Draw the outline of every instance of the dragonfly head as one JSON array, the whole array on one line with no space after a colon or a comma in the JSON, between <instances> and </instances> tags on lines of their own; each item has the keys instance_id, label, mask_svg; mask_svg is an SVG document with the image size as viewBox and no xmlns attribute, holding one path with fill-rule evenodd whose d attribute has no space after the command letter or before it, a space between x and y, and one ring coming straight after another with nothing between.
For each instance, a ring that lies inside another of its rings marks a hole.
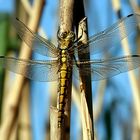
<instances>
[{"instance_id":1,"label":"dragonfly head","mask_svg":"<svg viewBox=\"0 0 140 140\"><path fill-rule=\"evenodd\" d=\"M72 45L75 39L75 35L74 32L70 31L66 32L59 32L59 30L57 35L60 48L61 49L66 49Z\"/></svg>"}]
</instances>

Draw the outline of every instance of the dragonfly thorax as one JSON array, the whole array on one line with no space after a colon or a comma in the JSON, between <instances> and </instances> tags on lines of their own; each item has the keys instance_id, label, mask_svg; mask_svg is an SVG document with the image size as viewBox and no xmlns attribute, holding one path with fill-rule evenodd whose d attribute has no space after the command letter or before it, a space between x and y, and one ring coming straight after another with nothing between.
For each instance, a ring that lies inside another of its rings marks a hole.
<instances>
[{"instance_id":1,"label":"dragonfly thorax","mask_svg":"<svg viewBox=\"0 0 140 140\"><path fill-rule=\"evenodd\" d=\"M62 49L66 49L70 47L73 43L75 39L75 35L74 32L70 31L66 32L62 32L62 33L58 31L57 37L58 37L59 48Z\"/></svg>"},{"instance_id":2,"label":"dragonfly thorax","mask_svg":"<svg viewBox=\"0 0 140 140\"><path fill-rule=\"evenodd\" d=\"M66 50L62 50L61 53L61 62L65 63L67 60L67 51Z\"/></svg>"}]
</instances>

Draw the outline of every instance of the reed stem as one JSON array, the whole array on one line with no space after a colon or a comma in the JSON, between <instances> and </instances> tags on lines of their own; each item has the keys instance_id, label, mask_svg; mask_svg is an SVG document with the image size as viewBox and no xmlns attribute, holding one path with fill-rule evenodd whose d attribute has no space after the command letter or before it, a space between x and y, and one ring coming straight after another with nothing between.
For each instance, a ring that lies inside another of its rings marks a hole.
<instances>
[{"instance_id":1,"label":"reed stem","mask_svg":"<svg viewBox=\"0 0 140 140\"><path fill-rule=\"evenodd\" d=\"M0 138L3 140L9 140L10 138L13 127L18 115L18 112L21 95L21 91L24 83L24 77L17 75L16 76L15 81L13 83L12 89L10 91L8 98L7 106L7 111L4 119L1 125L0 130ZM32 15L29 20L28 25L28 26L32 31L36 32L39 22L43 8L44 2L44 0L39 0L41 1L35 0L34 5L33 3ZM29 59L31 54L31 50L23 43L22 42L21 48L20 55L19 53L19 58L24 58Z\"/></svg>"}]
</instances>

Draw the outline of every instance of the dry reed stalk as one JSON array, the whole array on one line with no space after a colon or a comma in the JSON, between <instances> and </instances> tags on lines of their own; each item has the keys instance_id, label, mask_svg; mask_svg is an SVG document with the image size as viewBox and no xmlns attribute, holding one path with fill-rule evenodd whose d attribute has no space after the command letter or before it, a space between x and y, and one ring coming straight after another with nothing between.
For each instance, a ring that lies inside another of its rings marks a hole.
<instances>
[{"instance_id":1,"label":"dry reed stalk","mask_svg":"<svg viewBox=\"0 0 140 140\"><path fill-rule=\"evenodd\" d=\"M80 106L84 107L84 103L86 102L85 107L86 112L83 112L83 114L85 118L85 122L81 121L84 123L89 122L86 125L88 131L86 133L87 133L86 137L94 140L94 128L93 113L92 92L91 79L91 75L85 76L81 76L83 75L80 70L81 68L79 69L79 73L81 80L81 95L84 94L84 96L80 96L83 98L84 97L85 102L81 102L82 105ZM74 13L75 17L74 19L76 28L78 33L78 37L80 37L79 44L85 44L87 43L88 35L87 19L85 17L84 4L83 0L79 0L75 1L75 6ZM90 58L90 51L86 54L78 54L79 59L80 61L89 60ZM85 134L85 131L83 128L83 134ZM78 8L78 13L77 11ZM90 69L90 64L89 67ZM84 108L83 109L84 111ZM87 109L89 110L86 110Z\"/></svg>"},{"instance_id":2,"label":"dry reed stalk","mask_svg":"<svg viewBox=\"0 0 140 140\"><path fill-rule=\"evenodd\" d=\"M18 133L18 139L22 140L23 139L30 140L31 138L31 128L30 117L29 113L30 115L29 108L30 108L29 105L29 98L28 100L29 94L29 83L26 79L25 82L25 83L22 88L23 88L21 95L21 102L19 106L19 112L18 119L16 120L18 125L17 126L17 131L18 129L17 135ZM24 1L25 4L25 2L28 4L24 5L22 5L24 4L20 2L17 6L19 10L18 11L17 17L21 17L19 18L24 20L21 20L26 24L27 24L28 18L31 13L31 10L29 15L27 10L25 10L25 6L27 7L29 2L28 1ZM32 8L31 6L28 8Z\"/></svg>"},{"instance_id":3,"label":"dry reed stalk","mask_svg":"<svg viewBox=\"0 0 140 140\"><path fill-rule=\"evenodd\" d=\"M84 140L93 140L93 139L94 135L93 137L92 124L91 119L89 113L89 111L86 99L84 90L82 90L81 95L81 111L82 123L83 137Z\"/></svg>"},{"instance_id":4,"label":"dry reed stalk","mask_svg":"<svg viewBox=\"0 0 140 140\"><path fill-rule=\"evenodd\" d=\"M73 30L73 14L74 4L74 0L60 0L60 33L64 32L68 32ZM71 139L70 138L70 123L71 107L71 98L72 82L72 72L71 72L69 80L69 85L68 89L67 98L65 106L65 117L64 115L65 120L64 123L65 121L64 127L65 125L65 136L67 140ZM58 106L58 101L57 103L57 108Z\"/></svg>"},{"instance_id":5,"label":"dry reed stalk","mask_svg":"<svg viewBox=\"0 0 140 140\"><path fill-rule=\"evenodd\" d=\"M29 108L30 110L29 98L30 100L29 95L29 83L26 79L21 95L22 94L20 106L19 110L18 125L18 136L19 140L31 140L31 126L30 116L30 112Z\"/></svg>"},{"instance_id":6,"label":"dry reed stalk","mask_svg":"<svg viewBox=\"0 0 140 140\"><path fill-rule=\"evenodd\" d=\"M17 140L17 136L18 126L17 128L18 124L17 121L16 121L11 132L11 136L10 136L9 140Z\"/></svg>"},{"instance_id":7,"label":"dry reed stalk","mask_svg":"<svg viewBox=\"0 0 140 140\"><path fill-rule=\"evenodd\" d=\"M96 93L97 97L96 95L93 106L94 107L93 111L94 110L93 114L94 112L94 123L96 123L98 119L99 118L101 113L102 113L103 106L103 102L105 90L106 86L107 80L101 80L98 85L97 90L97 95ZM94 127L94 136L95 140L98 139L98 133L97 135L96 130Z\"/></svg>"},{"instance_id":8,"label":"dry reed stalk","mask_svg":"<svg viewBox=\"0 0 140 140\"><path fill-rule=\"evenodd\" d=\"M56 119L58 119L57 115L59 114L56 114L56 108L52 107L50 109L50 118L52 119L49 119L48 118L48 123L49 121L50 120L52 123L51 122L52 126L52 131L51 133L54 133L54 129L57 129L53 126L57 126L55 124L58 120ZM51 87L48 89L51 89L51 91L47 93L52 93L51 96L51 100L50 98L51 102L51 105L54 106L56 105L56 100L55 100L57 95L55 94L54 94L56 90L54 90L54 86L57 84L55 82L51 83ZM25 8L26 12L30 15L32 10L31 7L31 6L27 0L23 1L25 0L21 0L22 3L24 8ZM53 135L51 135L53 137L50 137L50 127L50 123L47 124L47 127L46 138L47 140L50 139L54 139L56 138L57 140L57 135L56 137ZM44 31L40 26L38 29L39 34L43 37L46 38L47 38L47 37ZM53 120L53 113L54 114L55 114L54 117L55 117ZM57 131L55 134L56 136ZM54 120L55 120L54 122L52 121Z\"/></svg>"},{"instance_id":9,"label":"dry reed stalk","mask_svg":"<svg viewBox=\"0 0 140 140\"><path fill-rule=\"evenodd\" d=\"M136 0L129 0L130 3L134 12L139 14L140 13L140 9Z\"/></svg>"},{"instance_id":10,"label":"dry reed stalk","mask_svg":"<svg viewBox=\"0 0 140 140\"><path fill-rule=\"evenodd\" d=\"M140 114L139 112L137 113L138 112L134 111L133 120L133 128L132 139L135 140L139 140L140 136L140 132L139 134L140 130L140 128L137 123L137 121L139 121L137 118L139 117L136 115L139 113ZM131 5L134 12L134 13L138 13L139 15L140 11L140 6L139 8L138 4L136 0L129 0ZM140 42L139 39L140 41L140 36L138 33L137 38L137 45L139 46ZM138 50L137 48L139 54L140 52L140 47L138 47ZM137 97L135 98L138 98L140 103L140 94L139 96L138 94L139 98ZM140 83L140 78L138 78L138 83ZM139 26L139 31L140 29L140 24ZM140 74L140 69L139 71L139 76Z\"/></svg>"},{"instance_id":11,"label":"dry reed stalk","mask_svg":"<svg viewBox=\"0 0 140 140\"><path fill-rule=\"evenodd\" d=\"M5 117L6 113L6 111L8 110L7 107L9 106L6 105L8 100L7 99L9 95L7 94L10 92L12 85L11 84L13 80L11 77L11 73L12 75L13 73L7 70L5 71L4 82L4 87L3 91L4 93L3 99L2 114L2 123ZM8 52L7 56L10 57L15 57L15 53L13 52Z\"/></svg>"},{"instance_id":12,"label":"dry reed stalk","mask_svg":"<svg viewBox=\"0 0 140 140\"><path fill-rule=\"evenodd\" d=\"M53 113L57 113L55 112L59 113L55 110L58 110L53 106L56 106L57 102L56 103L57 96L58 95L53 93L57 93L57 87L58 83L55 81L56 82L51 82L51 85L50 85L48 93L50 93L50 106L51 104L50 110L47 111L49 111L49 115L47 116L51 116L47 118L46 127L46 138L44 139L49 140L54 138L54 140L55 140L55 139L54 135L50 135L50 123L52 126L52 131L54 131L54 128L56 125L52 123L57 123L58 122L57 117L58 114L53 115ZM40 34L43 35L43 33L44 32L40 31ZM54 115L56 117L57 118L53 119ZM51 123L52 120L56 120L55 121ZM45 34L44 35L45 37Z\"/></svg>"},{"instance_id":13,"label":"dry reed stalk","mask_svg":"<svg viewBox=\"0 0 140 140\"><path fill-rule=\"evenodd\" d=\"M86 97L88 93L86 91L86 84L85 77L81 77L81 87L80 85L81 89L80 88L81 92L80 94L81 98L81 111L82 121L83 137L84 140L94 140L94 132L92 124L92 120L91 116L89 112L89 108L88 101L87 97ZM78 36L80 37L82 34L81 40L80 38L81 43L85 44L87 40L87 18L85 18L79 23ZM83 42L84 39L85 42ZM92 99L92 96L91 97Z\"/></svg>"},{"instance_id":14,"label":"dry reed stalk","mask_svg":"<svg viewBox=\"0 0 140 140\"><path fill-rule=\"evenodd\" d=\"M137 123L137 129L140 130L140 115L139 111L140 103L140 97L139 99L140 90L138 84L137 79L135 75L135 72L134 71L130 71L129 73L128 71L128 74L130 81L132 91L133 95L132 93L133 97L133 106L135 117L132 119L136 119ZM123 48L125 56L126 55L130 55L131 53L129 47L130 49L129 45L128 40L127 38L123 40L122 43ZM119 8L117 9L120 9L120 1L116 1L119 3L117 3ZM135 122L135 120L132 121Z\"/></svg>"},{"instance_id":15,"label":"dry reed stalk","mask_svg":"<svg viewBox=\"0 0 140 140\"><path fill-rule=\"evenodd\" d=\"M14 140L20 137L21 136L17 134L23 133L21 131L22 130L18 129L18 127L19 125L18 126L19 123L18 119L16 119L14 123L14 124L13 128L11 132L10 140ZM18 14L16 14L16 16L22 18L20 19L24 19L22 21L26 24L28 20L28 15L26 11L25 12L24 8L22 4L20 4L20 1L17 6L19 8L15 8L20 10L18 10ZM20 131L20 133L19 132L19 130L21 130ZM24 87L23 88L24 90Z\"/></svg>"},{"instance_id":16,"label":"dry reed stalk","mask_svg":"<svg viewBox=\"0 0 140 140\"><path fill-rule=\"evenodd\" d=\"M65 134L62 133L66 133L63 131L65 130L61 128L60 130L58 127L58 111L56 107L52 107L51 105L50 110L50 139L53 140L65 140L66 138L65 139Z\"/></svg>"},{"instance_id":17,"label":"dry reed stalk","mask_svg":"<svg viewBox=\"0 0 140 140\"><path fill-rule=\"evenodd\" d=\"M31 125L29 111L29 98L28 100L29 94L29 89L28 84L29 84L26 80L26 84L25 82L23 89L23 93L21 94L25 94L21 96L23 97L22 99L20 107L21 108L19 114L19 121L18 125L19 129L17 130L19 130L18 134L19 134L18 138L21 140L23 139L30 140L31 140ZM32 7L28 0L21 0L22 8L21 6L20 11L21 11L19 17L20 17L25 20L24 21L25 24L27 20L27 15L29 15L29 18L32 14ZM46 38L47 38L45 34L45 33L41 27L40 28L39 26L38 31L40 34L42 36ZM23 11L24 9L25 13L24 15ZM26 89L27 91L25 91Z\"/></svg>"},{"instance_id":18,"label":"dry reed stalk","mask_svg":"<svg viewBox=\"0 0 140 140\"><path fill-rule=\"evenodd\" d=\"M73 14L74 0L60 0L60 32L67 32L72 30L73 18Z\"/></svg>"},{"instance_id":19,"label":"dry reed stalk","mask_svg":"<svg viewBox=\"0 0 140 140\"><path fill-rule=\"evenodd\" d=\"M139 90L137 82L137 79L135 75L134 71L129 71L131 72L128 72L130 80L132 86L132 90L134 94L138 93L136 94L139 95ZM131 52L129 48L130 48L129 45L128 40L126 37L123 41L122 39L122 43L121 41L123 48L125 56L126 55L131 55ZM116 9L120 9L120 1L119 0L114 3L113 4L114 7L119 7ZM114 6L114 5L118 5L119 6ZM122 32L121 29L120 32ZM134 96L136 96L135 94Z\"/></svg>"},{"instance_id":20,"label":"dry reed stalk","mask_svg":"<svg viewBox=\"0 0 140 140\"><path fill-rule=\"evenodd\" d=\"M88 139L86 138L91 138L91 135L93 132L92 133L90 129L88 129L92 126L91 123L92 125L90 118L89 120L90 116L87 109L88 107L87 108L87 103L84 91L83 89L80 93L80 90L76 89L75 86L73 86L72 91L72 99L75 104L80 115L81 124L83 124L82 128L83 134L83 140L84 138ZM95 122L97 117L95 116L97 116L96 113L97 115L96 111L98 108L96 109L95 107L94 112L94 117L95 121L93 122ZM94 140L98 139L96 137L96 136L95 132L94 132Z\"/></svg>"},{"instance_id":21,"label":"dry reed stalk","mask_svg":"<svg viewBox=\"0 0 140 140\"><path fill-rule=\"evenodd\" d=\"M140 130L138 128L137 123L137 119L134 111L133 119L133 123L132 121L133 125L132 136L132 140L139 140L140 138L140 132L139 134Z\"/></svg>"},{"instance_id":22,"label":"dry reed stalk","mask_svg":"<svg viewBox=\"0 0 140 140\"><path fill-rule=\"evenodd\" d=\"M128 72L130 80L132 90L133 94L133 104L134 110L136 114L137 118L137 123L139 130L140 128L140 116L139 109L140 105L139 94L140 94L139 87L137 81L137 77L136 79L135 72L133 71L129 71L131 72ZM126 39L122 41L122 44L124 51L125 54L130 55L131 54L129 48L128 40Z\"/></svg>"},{"instance_id":23,"label":"dry reed stalk","mask_svg":"<svg viewBox=\"0 0 140 140\"><path fill-rule=\"evenodd\" d=\"M7 113L8 108L7 104L7 100L9 95L7 94L10 92L12 85L11 84L13 80L12 78L12 74L13 76L12 72L11 72L7 70L5 72L5 77L3 78L5 78L4 82L5 80L4 85L4 89L3 93L4 93L3 100L3 104L2 108L3 106L2 111L2 123ZM17 121L16 121L13 127L11 134L10 140L14 140L17 139ZM9 52L7 56L11 57L15 57L15 53L13 52Z\"/></svg>"},{"instance_id":24,"label":"dry reed stalk","mask_svg":"<svg viewBox=\"0 0 140 140\"><path fill-rule=\"evenodd\" d=\"M8 108L6 116L5 116L2 124L0 128L0 138L3 140L9 140L14 123L17 118L19 102L20 102L21 92L24 81L24 77L17 75L16 74L16 79L13 83L13 86L9 94L7 104ZM28 23L28 27L35 32L36 32L39 22L39 21L42 11L44 3L44 0L39 0L41 1L36 0L34 3L32 11L32 15ZM21 58L29 59L30 57L31 51L23 42L22 45L21 50L19 56Z\"/></svg>"},{"instance_id":25,"label":"dry reed stalk","mask_svg":"<svg viewBox=\"0 0 140 140\"><path fill-rule=\"evenodd\" d=\"M32 12L32 7L29 2L28 0L21 0L22 5L24 8L26 13L30 16L31 16ZM47 37L44 31L41 26L39 26L38 31L41 36L45 38L47 38ZM26 18L26 17L25 16L25 18Z\"/></svg>"},{"instance_id":26,"label":"dry reed stalk","mask_svg":"<svg viewBox=\"0 0 140 140\"><path fill-rule=\"evenodd\" d=\"M54 127L56 122L58 122L58 110L54 109L56 108L51 108L51 113L50 111L51 117L50 116L51 123L51 134L49 135L53 136L53 139L52 138L51 136L51 140L57 139L57 140L61 140L65 139L69 140L70 138L70 118L71 102L71 88L72 80L70 77L69 82L69 88L66 90L68 91L66 105L65 103L64 120L64 125L62 127L58 128L58 124L57 127ZM59 28L60 33L65 32L67 32L72 31L73 15L73 10L74 0L60 0L60 30ZM57 109L59 106L59 101L57 101ZM52 118L53 113L54 115ZM59 100L59 97L58 98Z\"/></svg>"},{"instance_id":27,"label":"dry reed stalk","mask_svg":"<svg viewBox=\"0 0 140 140\"><path fill-rule=\"evenodd\" d=\"M103 106L103 102L105 90L106 86L107 80L104 80L100 81L100 82L97 89L98 89L97 92L97 97L95 99L94 105L92 105L97 107L95 108L94 109L94 122L96 122L100 115L102 111Z\"/></svg>"},{"instance_id":28,"label":"dry reed stalk","mask_svg":"<svg viewBox=\"0 0 140 140\"><path fill-rule=\"evenodd\" d=\"M135 140L139 140L140 138L140 133L139 135L140 128L137 123L137 118L138 118L137 114L139 114L135 111L138 110L138 106L137 105L137 109L134 110L133 121L133 128L132 139ZM129 0L131 5L134 12L135 13L140 13L140 9L136 0ZM138 42L137 45L139 46L139 39L138 41L140 34L139 36L139 33L137 38ZM139 54L140 51L139 47L138 46L138 49L137 48ZM137 97L135 97L139 99L139 103L140 101L140 95L139 98ZM140 77L138 80L138 84L140 81ZM140 30L140 26L139 24L139 28ZM140 92L140 89L138 86L139 90Z\"/></svg>"},{"instance_id":29,"label":"dry reed stalk","mask_svg":"<svg viewBox=\"0 0 140 140\"><path fill-rule=\"evenodd\" d=\"M27 14L28 13L30 16L32 13L32 7L29 2L28 0L21 0L21 3L24 8Z\"/></svg>"},{"instance_id":30,"label":"dry reed stalk","mask_svg":"<svg viewBox=\"0 0 140 140\"><path fill-rule=\"evenodd\" d=\"M115 12L118 13L119 10L120 12L120 0L112 0L112 5Z\"/></svg>"}]
</instances>

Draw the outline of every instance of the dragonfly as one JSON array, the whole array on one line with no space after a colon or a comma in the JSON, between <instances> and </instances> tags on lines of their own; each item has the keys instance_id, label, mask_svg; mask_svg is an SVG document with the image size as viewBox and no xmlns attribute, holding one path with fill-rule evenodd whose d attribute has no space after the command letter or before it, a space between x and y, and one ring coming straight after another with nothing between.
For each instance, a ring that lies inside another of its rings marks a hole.
<instances>
[{"instance_id":1,"label":"dragonfly","mask_svg":"<svg viewBox=\"0 0 140 140\"><path fill-rule=\"evenodd\" d=\"M81 55L86 54L90 51L90 56L95 54L109 49L113 46L121 41L137 29L137 27L140 22L140 15L136 14L131 14L121 19L108 28L103 31L96 34L92 36L87 40L86 44L82 44L78 45L79 41L75 41L75 35L73 31L63 32L58 32L57 34L58 44L57 48L53 43L34 32L29 29L23 22L18 19L15 20L14 25L18 34L23 41L35 52L45 56L51 57L53 60L27 60L4 56L0 56L0 66L9 70L13 72L24 76L32 80L45 82L49 82L58 80L59 83L58 88L59 99L58 116L58 126L61 127L63 122L64 109L66 96L68 93L68 89L71 69L80 70L81 76L87 76L91 75L91 79L94 81L101 80L112 77L121 73L129 71L139 67L140 65L140 55L131 55L120 57L105 59L88 60L86 59L78 60L80 59L74 59L77 53Z\"/></svg>"}]
</instances>

